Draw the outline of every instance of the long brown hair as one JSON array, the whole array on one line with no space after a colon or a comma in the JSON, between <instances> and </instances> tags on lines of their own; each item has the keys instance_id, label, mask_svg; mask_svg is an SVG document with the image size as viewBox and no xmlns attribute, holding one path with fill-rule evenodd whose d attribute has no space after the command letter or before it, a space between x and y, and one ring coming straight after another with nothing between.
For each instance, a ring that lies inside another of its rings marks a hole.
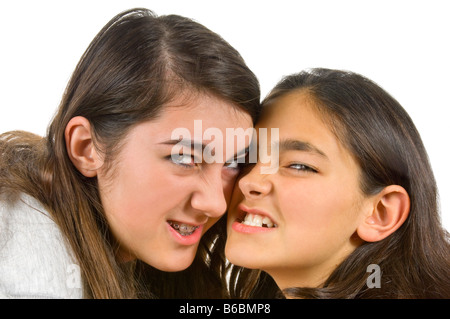
<instances>
[{"instance_id":1,"label":"long brown hair","mask_svg":"<svg viewBox=\"0 0 450 319\"><path fill-rule=\"evenodd\" d=\"M173 297L164 278L165 274L140 263L134 267L140 286L130 279L130 271L115 260L114 249L98 191L97 179L84 177L74 166L67 155L64 133L67 124L74 116L82 116L90 121L96 145L102 145L106 165L110 165L120 149L121 142L132 127L142 122L156 118L167 102L182 93L204 93L213 95L232 103L235 107L249 113L254 121L258 114L260 93L258 81L237 51L219 36L195 21L178 15L157 16L149 10L137 8L121 13L108 22L92 41L80 60L67 86L57 113L51 123L45 138L18 131L5 133L0 136L0 194L22 192L33 196L45 206L65 236L81 268L86 296L97 298L124 298L149 295L144 293L149 290L153 297ZM224 291L216 288L221 279L222 267L216 267L224 257L223 250L215 249L213 243L221 246L223 223L219 223L202 238L197 258L194 263L179 280L190 281L185 290L178 293L201 292L206 296L222 296ZM204 280L191 280L189 273L199 273L199 268Z\"/></svg>"},{"instance_id":2,"label":"long brown hair","mask_svg":"<svg viewBox=\"0 0 450 319\"><path fill-rule=\"evenodd\" d=\"M375 195L388 185L400 185L409 193L411 203L409 216L402 226L392 234L379 242L367 242L362 244L339 265L320 288L294 287L283 290L285 296L307 298L450 298L450 248L448 232L441 225L439 213L437 186L424 145L417 130L408 114L396 100L374 82L358 74L345 71L325 69L314 69L287 76L279 82L263 102L263 106L286 93L298 90L306 90L313 100L317 108L340 141L353 155L360 167L360 187L365 195ZM236 274L234 280L235 295L248 297L255 282L241 281ZM379 288L367 285L367 279L372 273L366 269L371 264L377 264L381 272ZM256 276L259 292L262 284L260 277ZM234 274L245 271L238 268L233 270ZM276 292L272 284L267 289ZM258 292L252 294L257 296Z\"/></svg>"}]
</instances>

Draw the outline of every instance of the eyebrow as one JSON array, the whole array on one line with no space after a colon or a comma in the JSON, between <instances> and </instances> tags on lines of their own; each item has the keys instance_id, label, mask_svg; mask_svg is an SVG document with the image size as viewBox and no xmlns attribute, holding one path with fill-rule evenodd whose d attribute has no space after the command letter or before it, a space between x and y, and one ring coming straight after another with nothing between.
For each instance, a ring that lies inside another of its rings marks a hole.
<instances>
[{"instance_id":1,"label":"eyebrow","mask_svg":"<svg viewBox=\"0 0 450 319\"><path fill-rule=\"evenodd\" d=\"M197 148L201 148L203 152L203 150L208 147L208 146L200 142L193 141L189 139L179 139L175 140L172 139L168 140L167 140L160 143L158 144L169 145L174 145L178 144L183 146L190 147L193 149Z\"/></svg>"},{"instance_id":2,"label":"eyebrow","mask_svg":"<svg viewBox=\"0 0 450 319\"><path fill-rule=\"evenodd\" d=\"M302 141L293 139L285 139L283 140L282 140L277 143L279 147L280 152L283 151L300 151L313 153L322 157L326 159L328 159L327 155L321 150L315 146L307 142Z\"/></svg>"},{"instance_id":3,"label":"eyebrow","mask_svg":"<svg viewBox=\"0 0 450 319\"><path fill-rule=\"evenodd\" d=\"M204 149L209 149L210 147L200 142L193 141L189 139L179 139L175 140L171 139L167 140L160 143L158 144L167 145L175 145L177 144L188 147L195 150L197 147L197 149L201 148L203 153ZM250 146L245 148L238 151L233 157L233 158L237 158L241 156L246 154L248 151ZM215 151L212 151L211 155L215 156L214 155Z\"/></svg>"}]
</instances>

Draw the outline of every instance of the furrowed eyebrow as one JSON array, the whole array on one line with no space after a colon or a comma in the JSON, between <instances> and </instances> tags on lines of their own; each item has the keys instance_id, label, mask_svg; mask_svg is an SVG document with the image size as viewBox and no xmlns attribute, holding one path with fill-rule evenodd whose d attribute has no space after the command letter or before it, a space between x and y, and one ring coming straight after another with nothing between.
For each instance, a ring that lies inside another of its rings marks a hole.
<instances>
[{"instance_id":1,"label":"furrowed eyebrow","mask_svg":"<svg viewBox=\"0 0 450 319\"><path fill-rule=\"evenodd\" d=\"M282 151L300 151L313 153L322 157L326 159L328 159L328 158L325 153L318 148L311 144L307 142L302 141L293 139L285 139L278 142L279 149L280 153Z\"/></svg>"},{"instance_id":2,"label":"furrowed eyebrow","mask_svg":"<svg viewBox=\"0 0 450 319\"><path fill-rule=\"evenodd\" d=\"M174 145L178 144L184 146L189 147L193 150L197 149L196 148L200 149L201 147L202 151L202 153L205 149L209 150L209 146L202 143L197 142L187 139L180 139L176 140L170 139L172 140L167 140L160 143L158 144L167 145ZM231 160L239 157L244 155L248 152L249 148L249 147L243 149L238 151L231 159ZM214 149L210 155L214 155Z\"/></svg>"},{"instance_id":3,"label":"furrowed eyebrow","mask_svg":"<svg viewBox=\"0 0 450 319\"><path fill-rule=\"evenodd\" d=\"M187 139L180 139L178 140L169 140L159 143L161 145L174 145L178 144L184 146L189 147L193 150L197 149L201 149L203 153L205 149L209 150L210 145L207 145ZM242 156L244 155L248 152L249 148L250 147L246 147L246 148L240 150L229 159L226 162ZM214 148L210 154L214 156L215 153Z\"/></svg>"},{"instance_id":4,"label":"furrowed eyebrow","mask_svg":"<svg viewBox=\"0 0 450 319\"><path fill-rule=\"evenodd\" d=\"M196 148L201 148L203 152L203 150L207 147L207 145L187 139L182 139L174 140L170 139L172 140L167 140L160 143L158 144L169 145L174 145L178 144L183 146L190 147L193 149Z\"/></svg>"},{"instance_id":5,"label":"furrowed eyebrow","mask_svg":"<svg viewBox=\"0 0 450 319\"><path fill-rule=\"evenodd\" d=\"M226 163L228 163L233 160L238 159L245 159L245 157L247 154L249 150L249 147L247 147L245 148L240 150L234 155L228 159L227 158Z\"/></svg>"}]
</instances>

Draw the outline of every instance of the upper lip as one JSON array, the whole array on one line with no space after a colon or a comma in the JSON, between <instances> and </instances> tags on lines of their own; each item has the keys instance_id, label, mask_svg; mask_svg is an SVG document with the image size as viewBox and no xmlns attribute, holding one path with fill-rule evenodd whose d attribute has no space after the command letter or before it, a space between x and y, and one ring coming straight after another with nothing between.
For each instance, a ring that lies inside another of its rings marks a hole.
<instances>
[{"instance_id":1,"label":"upper lip","mask_svg":"<svg viewBox=\"0 0 450 319\"><path fill-rule=\"evenodd\" d=\"M270 218L271 219L273 223L278 224L278 223L270 214L263 210L259 208L251 207L247 207L247 206L243 204L239 204L238 207L238 209L240 213L238 216L239 219L244 220L245 216L247 213L251 214L255 214Z\"/></svg>"}]
</instances>

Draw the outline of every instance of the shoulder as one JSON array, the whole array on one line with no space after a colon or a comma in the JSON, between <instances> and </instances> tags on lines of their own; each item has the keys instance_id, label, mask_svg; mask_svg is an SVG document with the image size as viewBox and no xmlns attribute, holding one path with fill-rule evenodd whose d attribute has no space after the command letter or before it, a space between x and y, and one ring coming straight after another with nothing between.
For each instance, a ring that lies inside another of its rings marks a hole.
<instances>
[{"instance_id":1,"label":"shoulder","mask_svg":"<svg viewBox=\"0 0 450 319\"><path fill-rule=\"evenodd\" d=\"M38 201L28 195L22 195L14 201L0 201L0 294L14 298L82 298L81 277L79 270L59 228L50 217L50 215Z\"/></svg>"}]
</instances>

